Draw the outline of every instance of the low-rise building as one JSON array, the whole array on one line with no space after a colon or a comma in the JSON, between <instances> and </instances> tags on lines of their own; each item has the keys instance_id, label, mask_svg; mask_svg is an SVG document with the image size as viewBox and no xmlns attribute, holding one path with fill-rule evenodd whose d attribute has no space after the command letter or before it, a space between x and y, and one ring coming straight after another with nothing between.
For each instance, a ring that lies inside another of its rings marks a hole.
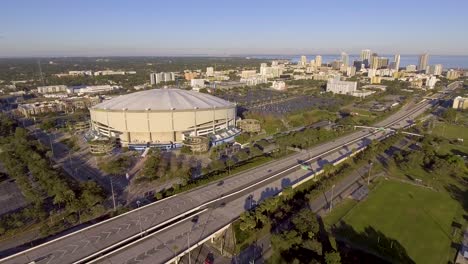
<instances>
[{"instance_id":1,"label":"low-rise building","mask_svg":"<svg viewBox=\"0 0 468 264\"><path fill-rule=\"evenodd\" d=\"M191 83L191 87L194 88L205 88L205 79L193 79L189 82Z\"/></svg>"},{"instance_id":2,"label":"low-rise building","mask_svg":"<svg viewBox=\"0 0 468 264\"><path fill-rule=\"evenodd\" d=\"M257 133L261 131L261 125L259 120L253 119L242 119L244 120L239 120L237 123L238 127L244 132L251 133Z\"/></svg>"},{"instance_id":3,"label":"low-rise building","mask_svg":"<svg viewBox=\"0 0 468 264\"><path fill-rule=\"evenodd\" d=\"M69 89L69 93L86 94L92 94L109 92L121 88L120 86L112 85L97 85L95 86L80 86L70 87Z\"/></svg>"},{"instance_id":4,"label":"low-rise building","mask_svg":"<svg viewBox=\"0 0 468 264\"><path fill-rule=\"evenodd\" d=\"M250 86L254 86L258 84L261 84L269 82L265 76L260 76L256 75L248 78L242 78L241 77L240 82L245 84L246 85Z\"/></svg>"},{"instance_id":5,"label":"low-rise building","mask_svg":"<svg viewBox=\"0 0 468 264\"><path fill-rule=\"evenodd\" d=\"M38 94L39 93L43 94L54 93L60 93L67 92L67 88L68 89L66 85L51 85L47 86L41 86L37 87Z\"/></svg>"},{"instance_id":6,"label":"low-rise building","mask_svg":"<svg viewBox=\"0 0 468 264\"><path fill-rule=\"evenodd\" d=\"M241 76L240 76L242 79L246 79L257 76L257 74L256 70L244 70L241 72Z\"/></svg>"},{"instance_id":7,"label":"low-rise building","mask_svg":"<svg viewBox=\"0 0 468 264\"><path fill-rule=\"evenodd\" d=\"M287 89L286 83L283 81L273 81L272 85L271 87L276 90L283 91Z\"/></svg>"}]
</instances>

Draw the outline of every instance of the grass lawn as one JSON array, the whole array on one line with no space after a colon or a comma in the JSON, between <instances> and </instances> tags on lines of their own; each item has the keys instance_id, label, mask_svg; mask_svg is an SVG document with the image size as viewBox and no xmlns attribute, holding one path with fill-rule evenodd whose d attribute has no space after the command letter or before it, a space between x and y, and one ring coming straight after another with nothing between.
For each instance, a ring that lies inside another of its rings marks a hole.
<instances>
[{"instance_id":1,"label":"grass lawn","mask_svg":"<svg viewBox=\"0 0 468 264\"><path fill-rule=\"evenodd\" d=\"M453 250L451 250L452 234L452 220L463 211L460 204L452 199L448 193L444 191L438 192L409 184L396 181L389 180L382 182L372 191L367 199L354 207L342 220L359 234L363 242L373 246L388 247L383 245L386 241L395 240L402 245L411 259L417 263L446 263L453 258ZM377 231L369 234L377 234L381 238L373 237L364 231L370 227ZM398 248L394 243L392 248Z\"/></svg>"},{"instance_id":2,"label":"grass lawn","mask_svg":"<svg viewBox=\"0 0 468 264\"><path fill-rule=\"evenodd\" d=\"M465 127L457 125L443 124L439 124L432 130L432 134L450 139L455 139L460 138L464 139L463 145L468 146L468 127Z\"/></svg>"},{"instance_id":3,"label":"grass lawn","mask_svg":"<svg viewBox=\"0 0 468 264\"><path fill-rule=\"evenodd\" d=\"M324 110L312 110L307 112L292 114L286 117L289 123L292 127L297 127L315 123L321 120L329 119L333 119L335 118L335 114Z\"/></svg>"},{"instance_id":4,"label":"grass lawn","mask_svg":"<svg viewBox=\"0 0 468 264\"><path fill-rule=\"evenodd\" d=\"M338 222L343 217L358 204L358 202L352 199L345 199L336 206L335 206L331 212L326 215L323 219L325 226L327 229Z\"/></svg>"}]
</instances>

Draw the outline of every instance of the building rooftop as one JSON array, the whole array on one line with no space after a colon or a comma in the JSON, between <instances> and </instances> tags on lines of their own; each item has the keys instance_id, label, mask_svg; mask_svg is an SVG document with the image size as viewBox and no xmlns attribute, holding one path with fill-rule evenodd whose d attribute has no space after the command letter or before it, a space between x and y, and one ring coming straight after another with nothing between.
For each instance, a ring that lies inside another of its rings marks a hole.
<instances>
[{"instance_id":1,"label":"building rooftop","mask_svg":"<svg viewBox=\"0 0 468 264\"><path fill-rule=\"evenodd\" d=\"M96 109L121 110L125 109L131 111L144 110L148 109L155 110L185 110L197 108L198 109L206 109L232 107L234 104L217 97L199 92L176 89L152 89L150 90L142 91L116 97L110 100L98 104L91 108Z\"/></svg>"}]
</instances>

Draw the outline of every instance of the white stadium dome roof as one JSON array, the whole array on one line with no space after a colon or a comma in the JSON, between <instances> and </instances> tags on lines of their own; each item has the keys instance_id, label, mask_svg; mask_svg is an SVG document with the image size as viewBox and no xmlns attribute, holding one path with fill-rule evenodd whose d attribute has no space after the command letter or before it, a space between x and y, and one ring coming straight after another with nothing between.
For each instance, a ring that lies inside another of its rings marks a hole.
<instances>
[{"instance_id":1,"label":"white stadium dome roof","mask_svg":"<svg viewBox=\"0 0 468 264\"><path fill-rule=\"evenodd\" d=\"M149 109L153 111L162 110L182 110L205 109L233 107L234 104L220 98L207 94L192 91L177 89L153 89L119 96L103 102L92 107L92 109L118 110L139 111Z\"/></svg>"}]
</instances>

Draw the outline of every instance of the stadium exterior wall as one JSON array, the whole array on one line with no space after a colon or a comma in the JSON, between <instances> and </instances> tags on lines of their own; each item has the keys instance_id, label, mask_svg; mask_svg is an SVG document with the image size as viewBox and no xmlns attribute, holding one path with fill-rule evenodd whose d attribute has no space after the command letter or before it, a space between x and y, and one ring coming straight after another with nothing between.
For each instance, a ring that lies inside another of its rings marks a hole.
<instances>
[{"instance_id":1,"label":"stadium exterior wall","mask_svg":"<svg viewBox=\"0 0 468 264\"><path fill-rule=\"evenodd\" d=\"M120 138L121 142L123 146L146 143L155 144L180 143L184 140L186 136L201 136L215 133L224 129L235 127L236 117L236 106L233 104L232 106L207 109L156 110L115 110L95 108L90 109L92 124L91 129L104 136Z\"/></svg>"}]
</instances>

